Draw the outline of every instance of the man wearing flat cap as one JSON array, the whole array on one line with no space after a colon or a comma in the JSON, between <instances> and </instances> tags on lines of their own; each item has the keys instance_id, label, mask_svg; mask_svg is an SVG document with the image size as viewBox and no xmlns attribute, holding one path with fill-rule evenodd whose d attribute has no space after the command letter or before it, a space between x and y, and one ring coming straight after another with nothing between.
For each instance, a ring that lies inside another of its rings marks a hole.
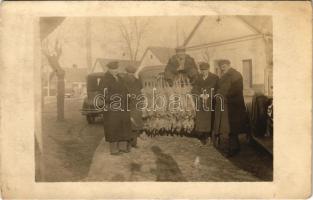
<instances>
[{"instance_id":1,"label":"man wearing flat cap","mask_svg":"<svg viewBox=\"0 0 313 200\"><path fill-rule=\"evenodd\" d=\"M242 75L238 71L231 67L231 64L229 60L223 59L218 62L218 66L222 73L220 79L218 83L218 87L217 94L223 96L223 101L220 100L222 98L216 99L215 115L213 139L215 146L219 148L225 152L227 156L233 156L239 152L240 148L238 134L243 132L245 128L246 122L246 113L244 100L243 93L243 80ZM222 103L224 108L224 112L222 109Z\"/></svg>"},{"instance_id":2,"label":"man wearing flat cap","mask_svg":"<svg viewBox=\"0 0 313 200\"><path fill-rule=\"evenodd\" d=\"M203 144L206 144L208 139L211 140L212 123L213 123L214 113L212 108L214 108L212 95L214 96L217 88L218 76L210 72L210 66L207 62L202 62L198 64L200 69L200 74L195 83L193 89L193 93L197 94L198 99L197 104L197 108L195 122L195 130L199 138Z\"/></svg>"},{"instance_id":3,"label":"man wearing flat cap","mask_svg":"<svg viewBox=\"0 0 313 200\"><path fill-rule=\"evenodd\" d=\"M122 78L119 74L119 62L113 61L107 64L107 72L105 73L100 85L104 92L106 109L104 112L104 122L105 140L110 143L110 149L111 155L119 155L122 153L126 153L130 151L129 141L132 139L131 127L130 112L127 111L127 97L128 91Z\"/></svg>"},{"instance_id":4,"label":"man wearing flat cap","mask_svg":"<svg viewBox=\"0 0 313 200\"><path fill-rule=\"evenodd\" d=\"M171 57L168 62L165 68L164 79L168 82L170 86L172 86L175 79L179 73L182 73L186 75L193 84L198 75L198 72L196 64L193 58L187 54L186 55L185 48L183 47L179 47L177 48L176 49L176 54Z\"/></svg>"},{"instance_id":5,"label":"man wearing flat cap","mask_svg":"<svg viewBox=\"0 0 313 200\"><path fill-rule=\"evenodd\" d=\"M137 146L137 137L138 137L143 126L142 115L141 111L138 109L136 109L137 100L136 99L141 93L141 91L143 87L140 79L135 76L135 72L137 71L137 68L132 65L128 65L125 69L127 73L124 78L127 87L129 92L130 101L128 106L131 114L131 126L133 134L131 135L133 136L131 140L131 146L136 148Z\"/></svg>"}]
</instances>

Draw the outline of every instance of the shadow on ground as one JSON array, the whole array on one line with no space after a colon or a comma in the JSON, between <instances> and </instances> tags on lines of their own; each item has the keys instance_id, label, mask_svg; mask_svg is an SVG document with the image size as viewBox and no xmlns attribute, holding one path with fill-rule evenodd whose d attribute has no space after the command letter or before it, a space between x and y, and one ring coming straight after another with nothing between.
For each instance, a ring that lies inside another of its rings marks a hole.
<instances>
[{"instance_id":1,"label":"shadow on ground","mask_svg":"<svg viewBox=\"0 0 313 200\"><path fill-rule=\"evenodd\" d=\"M158 181L162 181L177 182L186 181L186 180L181 171L177 163L172 156L169 155L164 153L163 152L158 146L152 146L151 149L154 154L155 154L156 158L156 169L151 172L157 176L156 180Z\"/></svg>"},{"instance_id":2,"label":"shadow on ground","mask_svg":"<svg viewBox=\"0 0 313 200\"><path fill-rule=\"evenodd\" d=\"M263 181L273 181L273 158L271 154L269 153L263 148L260 145L253 141L249 142L248 143L246 139L242 135L240 138L241 145L241 149L240 153L233 157L227 158L229 161L239 168L248 172L259 178Z\"/></svg>"}]
</instances>

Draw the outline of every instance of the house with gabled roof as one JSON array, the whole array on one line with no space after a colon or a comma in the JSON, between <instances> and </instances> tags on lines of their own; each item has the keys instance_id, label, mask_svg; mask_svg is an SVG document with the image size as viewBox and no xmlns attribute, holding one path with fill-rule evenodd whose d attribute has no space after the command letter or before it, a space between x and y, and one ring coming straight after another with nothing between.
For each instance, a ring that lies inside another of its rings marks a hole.
<instances>
[{"instance_id":1,"label":"house with gabled roof","mask_svg":"<svg viewBox=\"0 0 313 200\"><path fill-rule=\"evenodd\" d=\"M245 96L250 96L255 92L261 92L267 95L271 95L272 82L273 58L272 27L272 20L270 16L202 16L194 27L185 41L183 45L186 49L186 52L193 57L197 62L204 61L210 63L212 73L220 74L217 64L220 59L226 59L230 60L233 67L242 74L244 83L244 92Z\"/></svg>"},{"instance_id":2,"label":"house with gabled roof","mask_svg":"<svg viewBox=\"0 0 313 200\"><path fill-rule=\"evenodd\" d=\"M209 63L211 67L211 72L221 75L217 64L220 59L227 59L231 61L233 67L242 74L244 81L244 93L248 100L256 92L261 92L271 96L273 61L272 53L273 48L272 39L272 19L268 16L200 16L198 22L190 28L190 32L182 45L186 48L186 52L194 58L197 63L204 61ZM169 58L175 53L174 49L163 47L149 47L144 54L139 67L137 73L142 76L151 84L154 76L164 71L164 68Z\"/></svg>"},{"instance_id":3,"label":"house with gabled roof","mask_svg":"<svg viewBox=\"0 0 313 200\"><path fill-rule=\"evenodd\" d=\"M152 46L147 48L143 55L138 69L136 73L142 78L143 84L145 86L152 86L154 83L154 78L159 74L163 72L164 72L165 67L170 57L174 55L175 53L175 49L166 47L160 47Z\"/></svg>"},{"instance_id":4,"label":"house with gabled roof","mask_svg":"<svg viewBox=\"0 0 313 200\"><path fill-rule=\"evenodd\" d=\"M141 60L140 65L138 70L141 71L143 68L151 66L157 66L166 64L171 56L175 54L175 50L173 48L161 47L148 47L144 53Z\"/></svg>"}]
</instances>

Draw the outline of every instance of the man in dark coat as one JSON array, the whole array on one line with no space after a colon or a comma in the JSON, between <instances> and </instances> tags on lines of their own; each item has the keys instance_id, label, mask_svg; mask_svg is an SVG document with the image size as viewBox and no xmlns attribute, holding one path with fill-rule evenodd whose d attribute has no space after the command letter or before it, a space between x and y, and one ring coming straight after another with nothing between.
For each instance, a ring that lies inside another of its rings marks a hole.
<instances>
[{"instance_id":1,"label":"man in dark coat","mask_svg":"<svg viewBox=\"0 0 313 200\"><path fill-rule=\"evenodd\" d=\"M170 58L165 68L164 79L168 82L170 86L172 86L175 80L175 79L180 72L184 74L190 79L191 83L193 83L196 79L198 75L198 72L196 64L193 58L187 54L185 53L185 49L182 47L180 47L176 49L176 54Z\"/></svg>"},{"instance_id":2,"label":"man in dark coat","mask_svg":"<svg viewBox=\"0 0 313 200\"><path fill-rule=\"evenodd\" d=\"M214 133L214 144L219 148L226 151L227 156L232 156L239 152L240 148L238 134L243 132L245 128L246 119L246 113L244 100L243 93L243 79L241 74L230 66L230 60L221 60L217 63L222 73L218 85L217 95L215 96L216 106L215 110ZM216 96L219 95L219 98Z\"/></svg>"},{"instance_id":3,"label":"man in dark coat","mask_svg":"<svg viewBox=\"0 0 313 200\"><path fill-rule=\"evenodd\" d=\"M193 89L193 93L197 95L198 99L197 100L197 108L195 122L195 130L199 137L199 138L203 144L206 144L208 139L211 140L212 123L213 123L214 114L213 109L214 111L213 103L215 93L217 88L218 76L214 74L209 71L210 65L207 63L203 62L199 64L201 74L195 82Z\"/></svg>"},{"instance_id":4,"label":"man in dark coat","mask_svg":"<svg viewBox=\"0 0 313 200\"><path fill-rule=\"evenodd\" d=\"M129 142L132 137L131 127L130 112L127 111L127 97L128 91L122 79L118 73L118 62L111 62L107 65L108 71L104 75L103 79L100 84L104 92L105 99L104 122L105 136L105 140L110 143L110 151L112 155L118 155L122 153L126 153L130 151L130 147Z\"/></svg>"},{"instance_id":5,"label":"man in dark coat","mask_svg":"<svg viewBox=\"0 0 313 200\"><path fill-rule=\"evenodd\" d=\"M134 73L136 72L136 68L134 66L130 65L126 67L126 71L127 73L124 78L127 87L129 92L129 102L128 107L130 111L131 117L131 126L133 133L133 137L131 141L132 148L133 147L137 147L137 138L139 135L143 127L142 114L141 110L136 108L137 101L136 99L140 94L141 96L141 90L143 87L140 79L136 77L135 77Z\"/></svg>"}]
</instances>

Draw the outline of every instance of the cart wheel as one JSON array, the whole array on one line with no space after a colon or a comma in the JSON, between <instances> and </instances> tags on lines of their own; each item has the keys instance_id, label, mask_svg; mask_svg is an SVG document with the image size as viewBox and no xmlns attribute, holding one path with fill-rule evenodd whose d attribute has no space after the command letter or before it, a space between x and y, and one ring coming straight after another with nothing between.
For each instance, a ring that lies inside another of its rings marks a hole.
<instances>
[{"instance_id":1,"label":"cart wheel","mask_svg":"<svg viewBox=\"0 0 313 200\"><path fill-rule=\"evenodd\" d=\"M89 115L86 116L86 117L88 124L93 124L95 121L95 116Z\"/></svg>"}]
</instances>

